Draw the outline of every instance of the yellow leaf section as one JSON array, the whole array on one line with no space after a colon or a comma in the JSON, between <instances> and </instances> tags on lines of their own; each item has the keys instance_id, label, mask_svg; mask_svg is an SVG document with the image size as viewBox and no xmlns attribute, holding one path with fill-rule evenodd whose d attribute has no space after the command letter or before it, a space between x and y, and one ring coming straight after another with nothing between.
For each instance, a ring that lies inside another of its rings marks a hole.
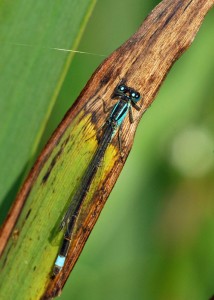
<instances>
[{"instance_id":1,"label":"yellow leaf section","mask_svg":"<svg viewBox=\"0 0 214 300\"><path fill-rule=\"evenodd\" d=\"M92 182L88 192L81 207L75 226L74 232L71 241L71 245L73 240L75 240L75 239L77 232L84 222L84 220L87 216L93 203L95 193L99 193L98 196L100 201L102 201L105 196L106 192L104 184L106 179L111 171L115 163L118 159L119 155L118 148L116 147L112 144L110 144L107 149L103 158L101 161L100 166Z\"/></svg>"}]
</instances>

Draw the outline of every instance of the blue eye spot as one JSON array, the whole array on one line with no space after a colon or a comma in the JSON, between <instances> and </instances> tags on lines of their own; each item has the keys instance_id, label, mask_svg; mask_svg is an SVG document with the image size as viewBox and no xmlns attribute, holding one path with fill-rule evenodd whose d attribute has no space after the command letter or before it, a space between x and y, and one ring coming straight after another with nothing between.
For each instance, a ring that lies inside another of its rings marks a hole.
<instances>
[{"instance_id":1,"label":"blue eye spot","mask_svg":"<svg viewBox=\"0 0 214 300\"><path fill-rule=\"evenodd\" d=\"M136 97L136 94L134 92L130 95L134 98Z\"/></svg>"},{"instance_id":2,"label":"blue eye spot","mask_svg":"<svg viewBox=\"0 0 214 300\"><path fill-rule=\"evenodd\" d=\"M125 89L125 87L123 86L119 86L119 89L122 91L126 90Z\"/></svg>"}]
</instances>

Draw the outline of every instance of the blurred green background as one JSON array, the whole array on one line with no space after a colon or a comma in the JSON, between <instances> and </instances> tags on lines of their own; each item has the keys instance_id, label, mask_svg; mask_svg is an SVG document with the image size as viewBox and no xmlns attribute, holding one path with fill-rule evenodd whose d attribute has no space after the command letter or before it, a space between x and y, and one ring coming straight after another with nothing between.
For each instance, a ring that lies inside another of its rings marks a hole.
<instances>
[{"instance_id":1,"label":"blurred green background","mask_svg":"<svg viewBox=\"0 0 214 300\"><path fill-rule=\"evenodd\" d=\"M214 42L213 35L214 13L212 9L207 16L192 46L175 64L165 81L154 103L144 116L138 128L133 148L120 177L62 293L61 299L89 300L93 299L130 300L136 299L161 300L209 299L214 292L214 188L213 184L214 174L214 123L213 118L214 104L213 100L214 58ZM108 55L118 47L135 32L143 20L159 1L131 0L99 0L96 5L79 46L79 50ZM80 92L92 73L102 60L100 56L77 54L72 63L50 118L39 148L41 149L66 112Z\"/></svg>"}]
</instances>

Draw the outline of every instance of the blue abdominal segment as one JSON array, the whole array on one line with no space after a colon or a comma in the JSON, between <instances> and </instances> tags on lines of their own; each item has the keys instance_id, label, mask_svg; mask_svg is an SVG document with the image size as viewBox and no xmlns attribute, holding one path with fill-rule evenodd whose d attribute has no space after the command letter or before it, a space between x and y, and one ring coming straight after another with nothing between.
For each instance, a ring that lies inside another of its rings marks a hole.
<instances>
[{"instance_id":1,"label":"blue abdominal segment","mask_svg":"<svg viewBox=\"0 0 214 300\"><path fill-rule=\"evenodd\" d=\"M56 261L55 260L55 265L61 269L64 265L65 261L65 257L64 257L60 255L58 255Z\"/></svg>"}]
</instances>

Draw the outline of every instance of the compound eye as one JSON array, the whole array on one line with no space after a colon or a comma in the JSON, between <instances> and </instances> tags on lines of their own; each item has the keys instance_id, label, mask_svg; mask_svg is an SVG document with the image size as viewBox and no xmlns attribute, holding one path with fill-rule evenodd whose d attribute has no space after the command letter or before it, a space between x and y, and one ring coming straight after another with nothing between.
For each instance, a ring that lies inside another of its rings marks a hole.
<instances>
[{"instance_id":1,"label":"compound eye","mask_svg":"<svg viewBox=\"0 0 214 300\"><path fill-rule=\"evenodd\" d=\"M137 92L132 90L130 95L132 100L135 102L139 101L140 99L140 94Z\"/></svg>"},{"instance_id":2,"label":"compound eye","mask_svg":"<svg viewBox=\"0 0 214 300\"><path fill-rule=\"evenodd\" d=\"M119 85L118 88L119 91L125 93L127 91L127 87L124 85Z\"/></svg>"},{"instance_id":3,"label":"compound eye","mask_svg":"<svg viewBox=\"0 0 214 300\"><path fill-rule=\"evenodd\" d=\"M136 92L135 95L135 99L138 100L140 99L140 93Z\"/></svg>"}]
</instances>

